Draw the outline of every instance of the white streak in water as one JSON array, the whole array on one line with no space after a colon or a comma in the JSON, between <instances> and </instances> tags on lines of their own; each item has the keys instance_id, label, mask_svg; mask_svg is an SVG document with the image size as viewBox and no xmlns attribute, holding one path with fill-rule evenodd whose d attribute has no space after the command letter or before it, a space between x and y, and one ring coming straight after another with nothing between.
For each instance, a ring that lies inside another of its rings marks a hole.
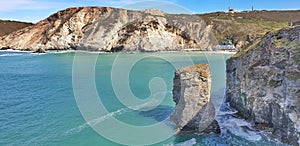
<instances>
[{"instance_id":1,"label":"white streak in water","mask_svg":"<svg viewBox=\"0 0 300 146\"><path fill-rule=\"evenodd\" d=\"M120 115L126 112L127 110L128 112L128 108L123 108L121 109L120 109L116 111L109 113L106 115L100 117L91 121L85 123L75 128L73 128L67 131L66 134L75 134L80 132L85 129L91 127L89 126L94 126L104 121L105 120L106 120L115 116Z\"/></svg>"},{"instance_id":2,"label":"white streak in water","mask_svg":"<svg viewBox=\"0 0 300 146\"><path fill-rule=\"evenodd\" d=\"M1 54L0 57L5 57L16 56L20 56L25 54L17 53L8 53L6 54Z\"/></svg>"},{"instance_id":3,"label":"white streak in water","mask_svg":"<svg viewBox=\"0 0 300 146\"><path fill-rule=\"evenodd\" d=\"M106 120L116 116L119 115L123 114L127 112L132 111L130 109L138 110L145 109L149 108L157 102L157 100L150 100L150 101L145 103L141 105L134 106L129 108L122 108L113 112L107 114L91 121L89 121L75 128L73 128L67 131L66 134L73 134L78 133L85 129L91 127L89 126L94 126ZM170 125L172 125L171 123Z\"/></svg>"}]
</instances>

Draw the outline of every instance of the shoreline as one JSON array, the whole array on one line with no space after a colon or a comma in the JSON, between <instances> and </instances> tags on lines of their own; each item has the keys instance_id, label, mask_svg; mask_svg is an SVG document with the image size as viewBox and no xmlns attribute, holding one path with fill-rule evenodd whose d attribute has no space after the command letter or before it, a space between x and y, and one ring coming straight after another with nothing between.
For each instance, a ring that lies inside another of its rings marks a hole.
<instances>
[{"instance_id":1,"label":"shoreline","mask_svg":"<svg viewBox=\"0 0 300 146\"><path fill-rule=\"evenodd\" d=\"M64 53L70 53L74 52L75 53L79 52L86 53L94 53L98 54L102 53L106 54L107 53L120 53L129 54L146 53L207 53L214 54L212 53L219 54L235 54L238 52L226 51L184 51L186 50L178 51L162 51L144 52L137 51L135 52L111 52L99 51L95 51L77 50L47 50L46 53L34 53L34 51L20 50L11 49L8 49L4 50L0 50L0 52L23 52L37 54L47 54Z\"/></svg>"}]
</instances>

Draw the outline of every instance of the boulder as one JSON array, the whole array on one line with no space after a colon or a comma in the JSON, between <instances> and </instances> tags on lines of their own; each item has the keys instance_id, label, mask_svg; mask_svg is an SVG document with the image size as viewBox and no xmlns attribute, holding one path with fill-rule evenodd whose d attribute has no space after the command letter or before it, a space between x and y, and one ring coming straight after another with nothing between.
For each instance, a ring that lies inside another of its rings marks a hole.
<instances>
[{"instance_id":1,"label":"boulder","mask_svg":"<svg viewBox=\"0 0 300 146\"><path fill-rule=\"evenodd\" d=\"M40 48L37 49L37 50L32 53L46 53L46 51L44 49Z\"/></svg>"}]
</instances>

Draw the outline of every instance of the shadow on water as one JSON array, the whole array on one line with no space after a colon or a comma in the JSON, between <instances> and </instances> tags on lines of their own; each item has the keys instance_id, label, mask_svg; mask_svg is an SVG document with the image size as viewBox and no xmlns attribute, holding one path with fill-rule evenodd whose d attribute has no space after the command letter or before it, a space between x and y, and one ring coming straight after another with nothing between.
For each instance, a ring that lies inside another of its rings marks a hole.
<instances>
[{"instance_id":1,"label":"shadow on water","mask_svg":"<svg viewBox=\"0 0 300 146\"><path fill-rule=\"evenodd\" d=\"M168 118L172 113L174 111L174 107L165 105L161 105L159 106L154 109L147 111L140 111L139 114L140 115L144 117L150 117L154 119L159 122L164 120Z\"/></svg>"}]
</instances>

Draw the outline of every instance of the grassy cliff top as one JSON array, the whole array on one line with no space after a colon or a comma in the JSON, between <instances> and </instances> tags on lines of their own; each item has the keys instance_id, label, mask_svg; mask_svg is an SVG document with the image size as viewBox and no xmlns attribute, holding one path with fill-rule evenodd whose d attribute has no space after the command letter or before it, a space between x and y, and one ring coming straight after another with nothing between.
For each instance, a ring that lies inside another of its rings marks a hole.
<instances>
[{"instance_id":1,"label":"grassy cliff top","mask_svg":"<svg viewBox=\"0 0 300 146\"><path fill-rule=\"evenodd\" d=\"M247 53L249 51L253 49L263 47L267 45L275 49L285 48L290 49L299 49L300 47L300 26L289 26L291 27L287 27L280 30L275 30L266 34L263 38L258 40L250 46L241 50L231 57L232 58L236 58Z\"/></svg>"},{"instance_id":2,"label":"grassy cliff top","mask_svg":"<svg viewBox=\"0 0 300 146\"><path fill-rule=\"evenodd\" d=\"M0 37L8 34L12 32L26 27L29 26L34 25L31 23L22 22L14 21L4 20L0 20Z\"/></svg>"},{"instance_id":3,"label":"grassy cliff top","mask_svg":"<svg viewBox=\"0 0 300 146\"><path fill-rule=\"evenodd\" d=\"M212 25L212 29L215 36L219 43L230 40L233 44L240 48L244 48L248 47L261 37L268 32L276 30L281 29L288 26L293 22L300 21L300 10L293 11L262 11L240 12L232 14L230 13L220 12L204 14L198 14L208 25Z\"/></svg>"}]
</instances>

